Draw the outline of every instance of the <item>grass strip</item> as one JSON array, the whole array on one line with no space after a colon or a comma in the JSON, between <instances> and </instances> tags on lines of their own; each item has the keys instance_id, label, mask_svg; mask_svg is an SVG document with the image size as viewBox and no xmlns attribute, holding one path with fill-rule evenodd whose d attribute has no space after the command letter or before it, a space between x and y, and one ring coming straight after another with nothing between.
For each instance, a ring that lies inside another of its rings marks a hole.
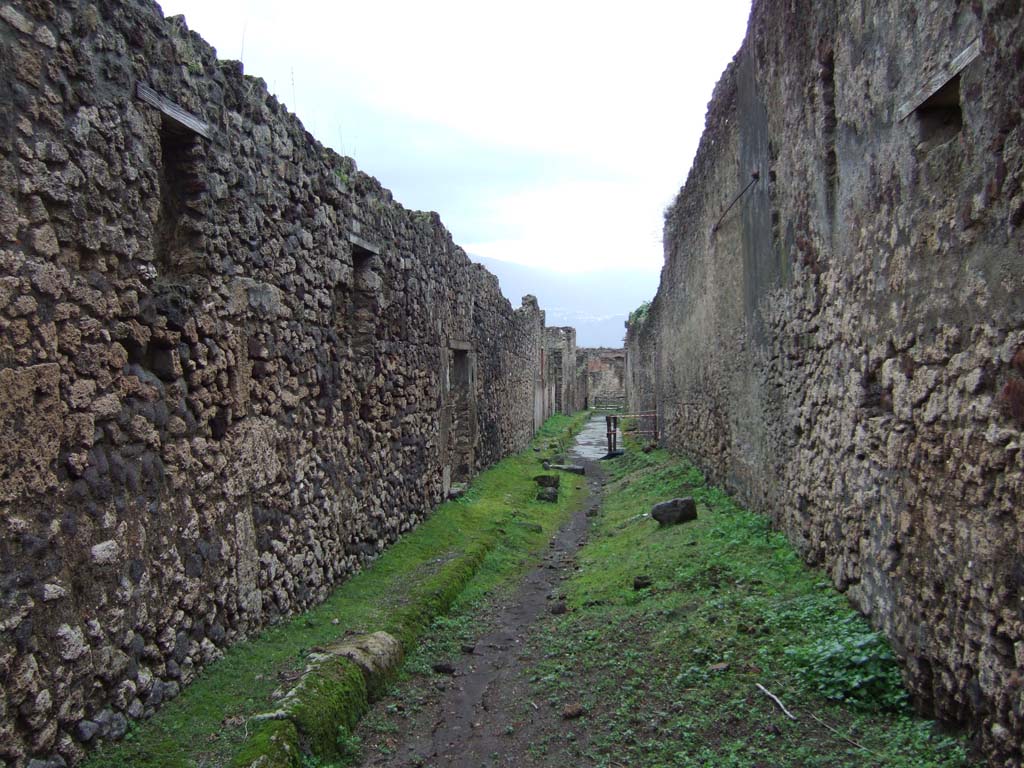
<instances>
[{"instance_id":1,"label":"grass strip","mask_svg":"<svg viewBox=\"0 0 1024 768\"><path fill-rule=\"evenodd\" d=\"M249 764L265 754L264 766L299 766L304 758L295 749L296 743L329 759L345 757L349 726L362 712L373 691L360 691L354 663L337 659L335 683L321 692L341 714L328 725L313 722L313 709L305 721L277 720L251 725L250 718L274 708L272 694L287 680L296 678L311 650L323 647L346 634L384 630L400 640L407 652L436 617L445 612L479 570L487 579L508 571L544 542L583 495L582 484L564 483L558 503L537 502L533 477L541 471L538 458L564 451L587 417L586 412L572 417L555 415L542 426L530 449L506 459L478 476L462 498L442 504L430 517L396 543L364 571L345 582L320 606L265 630L257 638L231 646L222 659L207 667L184 692L145 723L134 723L122 742L100 746L83 765L90 768L217 768L231 764ZM336 702L339 696L347 696L345 707Z\"/></svg>"},{"instance_id":2,"label":"grass strip","mask_svg":"<svg viewBox=\"0 0 1024 768\"><path fill-rule=\"evenodd\" d=\"M580 570L565 586L570 612L550 620L535 641L534 700L555 713L568 704L582 705L586 715L534 742L531 759L541 764L553 757L591 766L726 768L778 765L813 768L960 768L973 764L966 739L912 713L894 653L819 570L808 568L782 534L771 530L768 519L739 507L723 490L707 485L700 471L686 461L659 449L647 454L632 448L621 458L605 463L610 477L602 510L579 557ZM692 496L699 506L697 521L662 528L646 514L654 503L679 496ZM798 718L792 721L756 686L760 683L783 702Z\"/></svg>"}]
</instances>

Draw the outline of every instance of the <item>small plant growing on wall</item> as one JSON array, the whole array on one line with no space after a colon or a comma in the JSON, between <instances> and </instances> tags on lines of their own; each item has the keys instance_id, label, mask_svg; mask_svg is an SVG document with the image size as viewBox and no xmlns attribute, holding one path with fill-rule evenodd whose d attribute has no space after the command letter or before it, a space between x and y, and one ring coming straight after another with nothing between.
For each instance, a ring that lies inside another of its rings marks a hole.
<instances>
[{"instance_id":1,"label":"small plant growing on wall","mask_svg":"<svg viewBox=\"0 0 1024 768\"><path fill-rule=\"evenodd\" d=\"M631 325L644 323L648 317L651 305L651 301L645 301L629 314L628 323Z\"/></svg>"}]
</instances>

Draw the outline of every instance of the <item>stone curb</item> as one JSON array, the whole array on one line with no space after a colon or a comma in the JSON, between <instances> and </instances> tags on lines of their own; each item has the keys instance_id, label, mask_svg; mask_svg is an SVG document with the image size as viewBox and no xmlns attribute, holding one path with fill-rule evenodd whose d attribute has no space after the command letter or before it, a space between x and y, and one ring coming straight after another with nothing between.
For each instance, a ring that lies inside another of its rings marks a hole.
<instances>
[{"instance_id":1,"label":"stone curb","mask_svg":"<svg viewBox=\"0 0 1024 768\"><path fill-rule=\"evenodd\" d=\"M339 729L351 730L373 702L379 698L400 668L403 658L433 619L445 612L473 575L496 542L490 540L449 563L438 575L438 585L401 610L392 621L392 632L382 631L344 638L321 651L311 654L300 680L281 700L275 710L253 717L249 722L257 727L231 763L231 768L301 768L303 751L330 758L337 755Z\"/></svg>"},{"instance_id":2,"label":"stone curb","mask_svg":"<svg viewBox=\"0 0 1024 768\"><path fill-rule=\"evenodd\" d=\"M420 636L435 618L446 613L497 543L499 537L493 536L448 562L434 577L432 586L394 613L384 630L342 639L323 650L309 656L308 664L299 681L280 701L277 709L251 718L255 730L230 764L230 768L301 768L304 751L326 759L337 758L339 729L352 730L371 704L380 698L400 668L404 655L413 649Z\"/></svg>"}]
</instances>

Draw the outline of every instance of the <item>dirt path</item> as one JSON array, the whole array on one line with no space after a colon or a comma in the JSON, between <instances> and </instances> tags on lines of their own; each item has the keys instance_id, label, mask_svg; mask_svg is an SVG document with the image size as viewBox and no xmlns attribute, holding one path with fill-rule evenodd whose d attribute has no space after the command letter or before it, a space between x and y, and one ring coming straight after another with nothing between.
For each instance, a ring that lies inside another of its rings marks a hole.
<instances>
[{"instance_id":1,"label":"dirt path","mask_svg":"<svg viewBox=\"0 0 1024 768\"><path fill-rule=\"evenodd\" d=\"M402 768L429 766L433 768L564 765L564 756L537 753L533 748L542 733L579 730L567 740L575 757L586 738L585 729L544 703L530 701L530 684L525 672L533 660L528 641L546 617L565 609L559 599L559 585L573 573L575 555L584 542L587 530L587 512L600 506L603 480L598 459L606 453L605 418L595 416L579 435L570 455L573 462L585 466L588 495L583 505L552 540L542 561L526 575L517 591L493 609L485 624L490 628L440 675L416 701L415 710L410 713L402 703L402 691L378 705L392 722L382 729L394 733L389 739L362 733L367 749L363 766ZM571 483L571 475L562 480Z\"/></svg>"}]
</instances>

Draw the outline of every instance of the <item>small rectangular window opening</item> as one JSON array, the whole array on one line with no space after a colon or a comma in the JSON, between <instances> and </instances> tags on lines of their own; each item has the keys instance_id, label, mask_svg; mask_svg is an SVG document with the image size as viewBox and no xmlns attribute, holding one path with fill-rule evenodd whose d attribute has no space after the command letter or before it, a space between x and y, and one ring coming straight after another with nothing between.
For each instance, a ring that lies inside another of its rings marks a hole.
<instances>
[{"instance_id":1,"label":"small rectangular window opening","mask_svg":"<svg viewBox=\"0 0 1024 768\"><path fill-rule=\"evenodd\" d=\"M189 196L190 168L190 154L194 144L194 135L184 131L178 130L164 121L160 134L161 163L160 186L161 211L157 245L165 269L177 267L187 240L182 225L182 218L187 215L185 205Z\"/></svg>"},{"instance_id":2,"label":"small rectangular window opening","mask_svg":"<svg viewBox=\"0 0 1024 768\"><path fill-rule=\"evenodd\" d=\"M957 74L918 107L915 111L919 132L919 148L926 151L951 141L959 134L963 126L960 91L960 74Z\"/></svg>"},{"instance_id":3,"label":"small rectangular window opening","mask_svg":"<svg viewBox=\"0 0 1024 768\"><path fill-rule=\"evenodd\" d=\"M372 268L372 259L374 255L371 251L363 247L353 244L352 251L353 269L356 280L357 289L361 289L365 290L365 279L368 273Z\"/></svg>"},{"instance_id":4,"label":"small rectangular window opening","mask_svg":"<svg viewBox=\"0 0 1024 768\"><path fill-rule=\"evenodd\" d=\"M352 251L353 272L352 289L349 300L350 344L355 355L372 355L373 351L378 311L378 294L380 287L380 280L375 270L376 254L364 247L353 244Z\"/></svg>"},{"instance_id":5,"label":"small rectangular window opening","mask_svg":"<svg viewBox=\"0 0 1024 768\"><path fill-rule=\"evenodd\" d=\"M452 389L463 392L468 391L470 387L470 376L469 353L467 350L453 350L453 355L451 377Z\"/></svg>"}]
</instances>

